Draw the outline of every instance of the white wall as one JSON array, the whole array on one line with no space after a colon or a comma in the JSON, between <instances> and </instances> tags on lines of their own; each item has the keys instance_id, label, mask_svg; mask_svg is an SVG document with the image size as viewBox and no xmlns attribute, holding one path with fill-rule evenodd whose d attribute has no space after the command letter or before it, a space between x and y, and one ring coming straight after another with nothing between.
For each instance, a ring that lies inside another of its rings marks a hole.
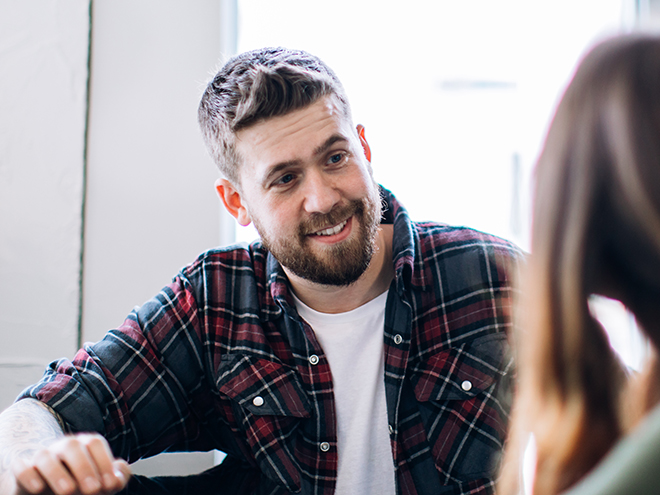
<instances>
[{"instance_id":1,"label":"white wall","mask_svg":"<svg viewBox=\"0 0 660 495\"><path fill-rule=\"evenodd\" d=\"M8 406L23 388L39 379L47 362L59 356L71 356L75 350L77 337L81 232L81 212L83 157L85 123L89 14L89 0L33 1L3 0L0 5L0 409Z\"/></svg>"},{"instance_id":2,"label":"white wall","mask_svg":"<svg viewBox=\"0 0 660 495\"><path fill-rule=\"evenodd\" d=\"M219 243L220 209L213 185L218 172L206 154L196 121L196 109L203 87L220 61L220 0L94 0L90 18L90 0L0 0L0 409L10 404L21 389L39 379L47 362L63 356L71 358L77 349L82 237L84 229L82 340L98 341L107 330L120 324L133 307L151 297L200 252ZM136 470L148 474L173 474L199 471L213 464L213 454L202 456L157 456L158 462L139 463ZM92 26L87 162L85 167L85 143L89 33ZM87 178L83 230L82 213L85 169Z\"/></svg>"},{"instance_id":3,"label":"white wall","mask_svg":"<svg viewBox=\"0 0 660 495\"><path fill-rule=\"evenodd\" d=\"M219 203L213 185L218 173L205 151L196 120L196 110L203 87L219 58L219 3L214 0L183 2L176 0L106 0L94 2L93 46L85 234L83 330L83 340L98 340L109 329L119 324L135 305L139 305L152 296L184 265L191 262L200 252L218 244Z\"/></svg>"}]
</instances>

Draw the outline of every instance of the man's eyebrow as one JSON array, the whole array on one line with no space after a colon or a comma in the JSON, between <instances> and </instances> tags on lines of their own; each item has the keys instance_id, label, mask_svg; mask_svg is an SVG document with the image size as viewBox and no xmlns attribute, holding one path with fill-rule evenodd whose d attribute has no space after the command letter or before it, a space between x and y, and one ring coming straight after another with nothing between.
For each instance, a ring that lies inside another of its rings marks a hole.
<instances>
[{"instance_id":1,"label":"man's eyebrow","mask_svg":"<svg viewBox=\"0 0 660 495\"><path fill-rule=\"evenodd\" d=\"M344 136L340 134L334 134L328 138L324 143L317 147L314 151L314 155L318 155L322 154L327 151L330 147L336 143L341 141L348 142L348 139Z\"/></svg>"}]
</instances>

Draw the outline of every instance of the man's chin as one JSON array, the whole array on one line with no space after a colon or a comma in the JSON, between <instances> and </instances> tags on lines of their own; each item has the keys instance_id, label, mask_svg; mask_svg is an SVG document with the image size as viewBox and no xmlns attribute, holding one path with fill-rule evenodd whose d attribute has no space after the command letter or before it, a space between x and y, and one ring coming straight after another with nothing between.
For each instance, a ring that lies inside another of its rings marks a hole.
<instances>
[{"instance_id":1,"label":"man's chin","mask_svg":"<svg viewBox=\"0 0 660 495\"><path fill-rule=\"evenodd\" d=\"M335 272L323 271L318 270L313 273L307 271L303 272L299 272L290 268L292 273L303 279L318 285L337 287L347 287L352 285L358 281L366 269L350 271L352 272L343 272L339 273Z\"/></svg>"},{"instance_id":2,"label":"man's chin","mask_svg":"<svg viewBox=\"0 0 660 495\"><path fill-rule=\"evenodd\" d=\"M299 258L296 263L295 262L286 267L293 273L299 277L320 285L335 286L350 286L359 280L369 266L372 256L365 253L360 257L356 257L354 253L350 254L344 253L324 253L324 256L308 256L303 259Z\"/></svg>"}]
</instances>

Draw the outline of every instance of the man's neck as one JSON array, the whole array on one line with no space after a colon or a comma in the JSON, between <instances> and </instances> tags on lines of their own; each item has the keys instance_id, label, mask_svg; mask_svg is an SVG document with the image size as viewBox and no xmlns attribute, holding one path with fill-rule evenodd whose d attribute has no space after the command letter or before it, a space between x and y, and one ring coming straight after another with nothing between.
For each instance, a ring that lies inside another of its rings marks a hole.
<instances>
[{"instance_id":1,"label":"man's neck","mask_svg":"<svg viewBox=\"0 0 660 495\"><path fill-rule=\"evenodd\" d=\"M316 311L324 313L340 313L353 310L372 300L387 290L394 276L392 253L393 226L389 224L381 225L377 234L375 251L369 266L358 280L351 285L343 286L321 285L299 277L284 268L286 272L296 296L305 304Z\"/></svg>"}]
</instances>

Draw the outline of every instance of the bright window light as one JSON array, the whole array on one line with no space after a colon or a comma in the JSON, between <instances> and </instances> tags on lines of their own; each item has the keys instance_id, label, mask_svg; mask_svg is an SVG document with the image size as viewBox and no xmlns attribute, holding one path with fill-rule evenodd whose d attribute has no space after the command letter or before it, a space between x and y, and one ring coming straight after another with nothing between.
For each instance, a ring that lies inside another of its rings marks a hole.
<instances>
[{"instance_id":1,"label":"bright window light","mask_svg":"<svg viewBox=\"0 0 660 495\"><path fill-rule=\"evenodd\" d=\"M416 220L433 220L456 225L465 225L508 238L528 249L529 187L531 172L552 111L580 56L594 42L632 26L634 10L631 0L559 0L535 3L524 0L427 1L341 0L314 3L307 0L239 0L238 51L277 45L304 49L322 58L341 77L351 101L355 123L363 123L372 151L376 180L394 192ZM258 234L252 229L238 229L238 240L252 240Z\"/></svg>"}]
</instances>

